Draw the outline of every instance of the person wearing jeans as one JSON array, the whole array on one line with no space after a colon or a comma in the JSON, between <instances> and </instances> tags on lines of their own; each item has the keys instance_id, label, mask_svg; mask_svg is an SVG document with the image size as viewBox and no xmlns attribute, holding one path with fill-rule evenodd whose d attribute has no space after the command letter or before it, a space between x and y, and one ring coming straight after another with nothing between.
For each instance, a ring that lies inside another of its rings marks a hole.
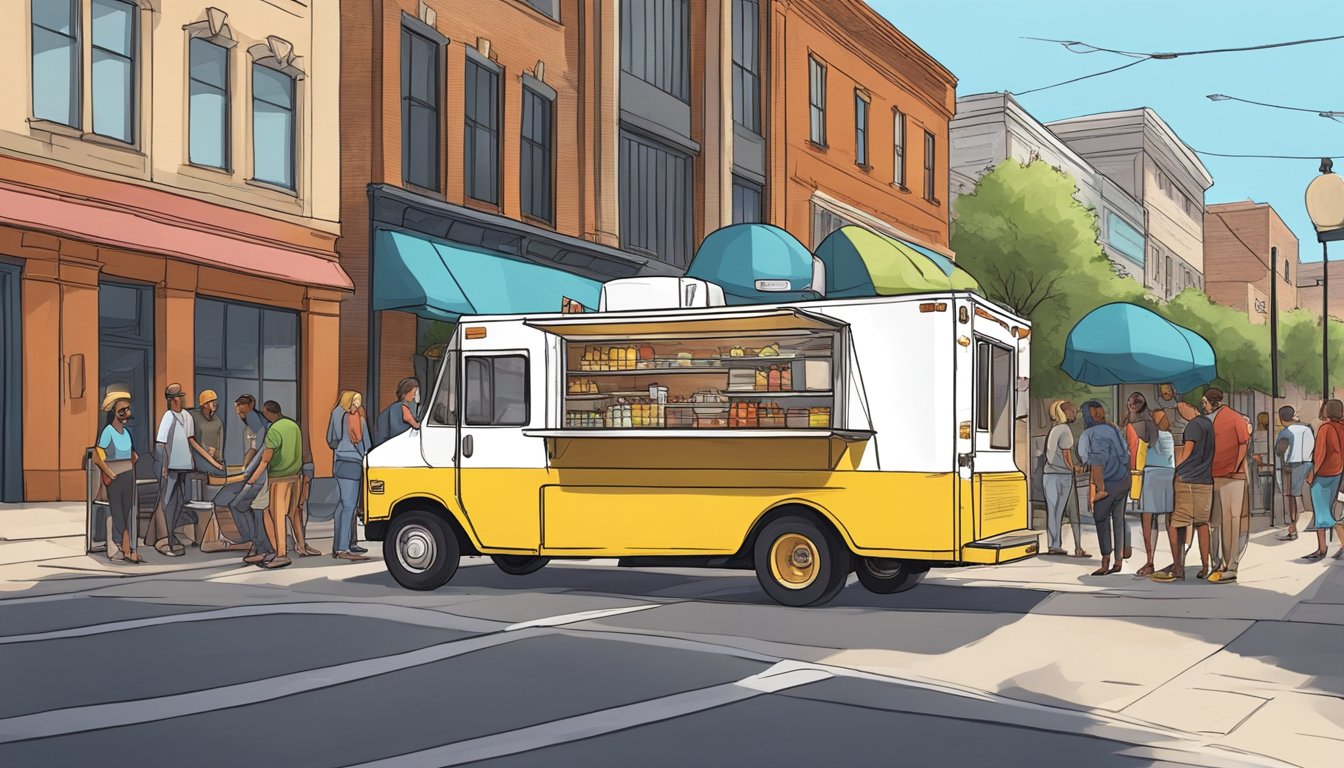
<instances>
[{"instance_id":1,"label":"person wearing jeans","mask_svg":"<svg viewBox=\"0 0 1344 768\"><path fill-rule=\"evenodd\" d=\"M1072 455L1074 439L1069 425L1076 420L1077 411L1071 403L1062 400L1051 403L1050 412L1054 425L1047 435L1044 454L1043 487L1047 509L1048 554L1057 555L1065 554L1062 544L1062 523L1074 485L1075 470ZM1075 532L1075 548L1080 549L1080 545Z\"/></svg>"},{"instance_id":2,"label":"person wearing jeans","mask_svg":"<svg viewBox=\"0 0 1344 768\"><path fill-rule=\"evenodd\" d=\"M349 403L341 420L342 426L334 453L334 465L333 472L340 491L340 503L336 512L333 539L333 558L351 561L362 561L370 559L351 550L351 544L355 514L362 486L364 458L370 447L368 428L362 407L362 396L356 392L351 394Z\"/></svg>"},{"instance_id":3,"label":"person wearing jeans","mask_svg":"<svg viewBox=\"0 0 1344 768\"><path fill-rule=\"evenodd\" d=\"M1087 427L1079 441L1078 459L1089 467L1092 488L1093 514L1102 555L1102 565L1092 575L1097 576L1118 573L1123 568L1124 533L1126 526L1124 513L1131 483L1128 446L1119 428L1107 421L1104 407L1098 400L1091 400L1083 404L1082 410ZM1114 566L1110 563L1113 554Z\"/></svg>"}]
</instances>

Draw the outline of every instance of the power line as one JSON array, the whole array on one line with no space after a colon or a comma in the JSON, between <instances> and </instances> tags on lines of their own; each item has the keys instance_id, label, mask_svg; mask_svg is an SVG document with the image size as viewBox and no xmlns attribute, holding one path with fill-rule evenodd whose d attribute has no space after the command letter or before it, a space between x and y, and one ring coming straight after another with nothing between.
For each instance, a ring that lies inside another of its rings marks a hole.
<instances>
[{"instance_id":1,"label":"power line","mask_svg":"<svg viewBox=\"0 0 1344 768\"><path fill-rule=\"evenodd\" d=\"M1172 52L1140 52L1102 47L1079 41L1040 38L1032 37L1024 38L1038 41L1056 43L1061 45L1071 52L1081 54L1104 52L1133 57L1151 58L1166 60L1180 57L1264 50L1338 40L1344 39L1343 35L1238 47Z\"/></svg>"},{"instance_id":2,"label":"power line","mask_svg":"<svg viewBox=\"0 0 1344 768\"><path fill-rule=\"evenodd\" d=\"M1339 156L1323 155L1325 154L1292 156L1282 155L1250 154L1235 154L1212 152L1200 150L1190 147L1191 150L1200 155L1228 158L1251 159L1296 160L1320 160L1324 158L1337 159L1344 159L1344 155Z\"/></svg>"},{"instance_id":3,"label":"power line","mask_svg":"<svg viewBox=\"0 0 1344 768\"><path fill-rule=\"evenodd\" d=\"M1078 77L1064 81L1023 91L1015 92L1011 95L1017 96L1021 96L1074 83L1084 80L1120 71L1137 65L1149 60L1146 58L1139 58L1126 64L1115 68Z\"/></svg>"}]
</instances>

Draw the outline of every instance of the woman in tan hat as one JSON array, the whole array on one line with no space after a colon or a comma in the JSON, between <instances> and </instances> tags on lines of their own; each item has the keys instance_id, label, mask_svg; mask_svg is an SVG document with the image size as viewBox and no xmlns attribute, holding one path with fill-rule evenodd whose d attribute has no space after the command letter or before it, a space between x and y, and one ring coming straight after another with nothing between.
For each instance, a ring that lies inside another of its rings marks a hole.
<instances>
[{"instance_id":1,"label":"woman in tan hat","mask_svg":"<svg viewBox=\"0 0 1344 768\"><path fill-rule=\"evenodd\" d=\"M138 459L127 424L132 417L130 395L123 391L108 392L102 404L102 410L107 413L107 423L99 437L94 455L94 461L102 473L112 517L112 537L117 540L124 560L130 563L144 562L136 550L134 540L130 534L131 515L136 514L134 465Z\"/></svg>"}]
</instances>

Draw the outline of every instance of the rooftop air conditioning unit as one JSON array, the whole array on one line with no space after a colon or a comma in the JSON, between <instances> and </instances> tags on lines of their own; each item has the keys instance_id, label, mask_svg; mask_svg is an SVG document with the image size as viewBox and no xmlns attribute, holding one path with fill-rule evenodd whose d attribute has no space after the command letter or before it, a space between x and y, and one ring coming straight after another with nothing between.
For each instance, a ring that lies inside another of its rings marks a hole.
<instances>
[{"instance_id":1,"label":"rooftop air conditioning unit","mask_svg":"<svg viewBox=\"0 0 1344 768\"><path fill-rule=\"evenodd\" d=\"M600 298L599 311L620 311L658 309L681 309L726 306L723 289L719 286L699 279L682 277L640 277L612 280L602 286Z\"/></svg>"}]
</instances>

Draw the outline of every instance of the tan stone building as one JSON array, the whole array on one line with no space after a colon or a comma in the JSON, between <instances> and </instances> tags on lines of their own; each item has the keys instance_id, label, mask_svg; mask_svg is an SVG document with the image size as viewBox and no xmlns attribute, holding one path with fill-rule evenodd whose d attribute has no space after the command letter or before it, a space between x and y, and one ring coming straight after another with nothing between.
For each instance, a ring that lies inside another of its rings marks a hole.
<instances>
[{"instance_id":1,"label":"tan stone building","mask_svg":"<svg viewBox=\"0 0 1344 768\"><path fill-rule=\"evenodd\" d=\"M251 0L11 0L0 28L0 59L8 75L0 84L0 319L5 378L0 387L0 449L3 500L78 499L85 494L80 462L103 421L99 403L108 388L129 388L137 415L132 431L138 451L148 453L165 386L177 381L192 393L214 388L227 408L240 393L277 401L311 432L321 433L336 393L339 300L353 287L335 258L339 210L339 17L335 2ZM226 458L236 463L243 455L238 419L226 418ZM330 457L320 438L314 445L319 474L329 466Z\"/></svg>"},{"instance_id":2,"label":"tan stone building","mask_svg":"<svg viewBox=\"0 0 1344 768\"><path fill-rule=\"evenodd\" d=\"M1268 203L1243 202L1212 204L1206 208L1204 222L1205 293L1215 302L1245 311L1253 323L1267 323L1270 310L1270 271L1272 267L1277 278L1277 302L1281 312L1297 308L1299 291L1297 285L1299 263L1297 238ZM1271 253L1278 255L1271 265Z\"/></svg>"}]
</instances>

